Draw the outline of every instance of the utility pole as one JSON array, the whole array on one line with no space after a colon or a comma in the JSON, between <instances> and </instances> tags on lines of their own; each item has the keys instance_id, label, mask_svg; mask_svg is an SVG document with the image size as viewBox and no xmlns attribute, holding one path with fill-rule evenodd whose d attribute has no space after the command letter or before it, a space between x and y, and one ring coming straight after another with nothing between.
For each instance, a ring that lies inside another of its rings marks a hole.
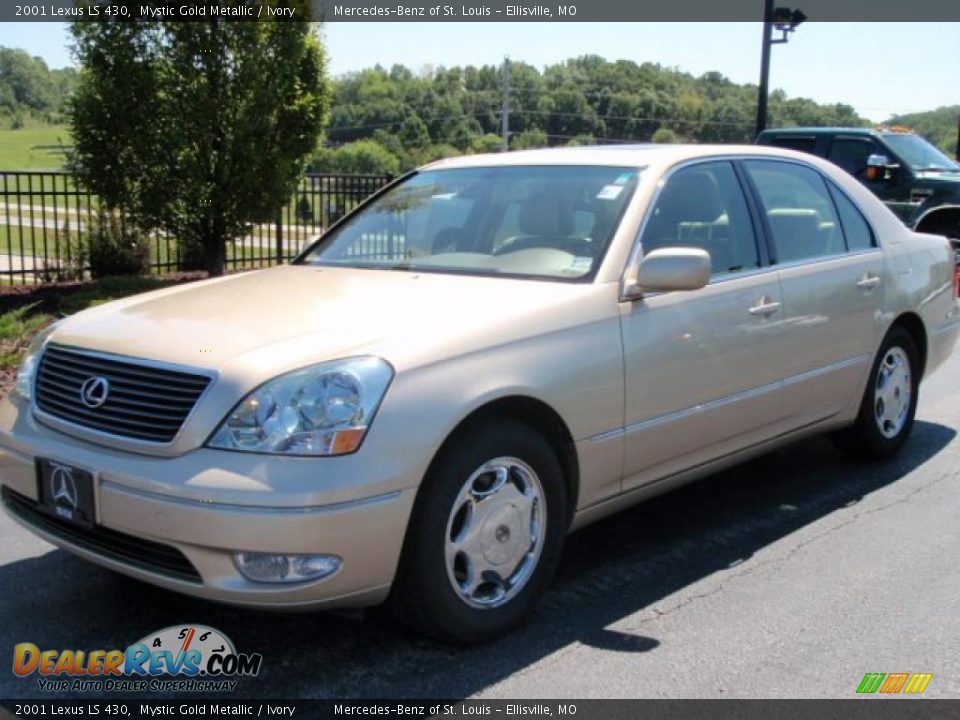
<instances>
[{"instance_id":1,"label":"utility pole","mask_svg":"<svg viewBox=\"0 0 960 720\"><path fill-rule=\"evenodd\" d=\"M957 135L957 144L955 154L957 161L960 162L960 116L958 116Z\"/></svg>"},{"instance_id":2,"label":"utility pole","mask_svg":"<svg viewBox=\"0 0 960 720\"><path fill-rule=\"evenodd\" d=\"M501 114L502 150L506 153L509 149L509 123L510 101L511 90L509 72L509 57L504 57L503 74L502 109Z\"/></svg>"}]
</instances>

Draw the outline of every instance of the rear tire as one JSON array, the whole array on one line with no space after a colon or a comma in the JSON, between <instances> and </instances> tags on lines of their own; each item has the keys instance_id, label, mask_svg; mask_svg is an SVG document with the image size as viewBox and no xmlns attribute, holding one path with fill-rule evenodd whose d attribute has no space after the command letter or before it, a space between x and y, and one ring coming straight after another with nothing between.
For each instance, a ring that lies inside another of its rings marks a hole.
<instances>
[{"instance_id":1,"label":"rear tire","mask_svg":"<svg viewBox=\"0 0 960 720\"><path fill-rule=\"evenodd\" d=\"M474 426L460 433L438 456L419 491L408 529L398 573L388 603L400 621L418 631L448 643L484 643L501 636L520 623L542 595L555 570L567 529L566 491L562 467L548 441L531 427L512 420Z\"/></svg>"},{"instance_id":2,"label":"rear tire","mask_svg":"<svg viewBox=\"0 0 960 720\"><path fill-rule=\"evenodd\" d=\"M886 459L897 453L909 437L914 422L919 386L919 352L912 336L903 326L894 326L889 332L883 342L873 364L857 418L853 426L834 435L833 440L841 450L866 459Z\"/></svg>"}]
</instances>

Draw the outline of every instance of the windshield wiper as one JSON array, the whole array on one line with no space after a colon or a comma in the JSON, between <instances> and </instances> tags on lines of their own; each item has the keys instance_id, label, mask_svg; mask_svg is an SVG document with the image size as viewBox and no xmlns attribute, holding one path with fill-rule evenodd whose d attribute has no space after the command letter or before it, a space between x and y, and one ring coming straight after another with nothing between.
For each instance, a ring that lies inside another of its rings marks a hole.
<instances>
[{"instance_id":1,"label":"windshield wiper","mask_svg":"<svg viewBox=\"0 0 960 720\"><path fill-rule=\"evenodd\" d=\"M926 167L918 168L917 172L947 172L956 173L960 172L960 167L953 167L931 166Z\"/></svg>"},{"instance_id":2,"label":"windshield wiper","mask_svg":"<svg viewBox=\"0 0 960 720\"><path fill-rule=\"evenodd\" d=\"M372 264L362 266L367 268L376 269L392 271L410 271L414 269L414 264L407 262L402 263L384 264Z\"/></svg>"}]
</instances>

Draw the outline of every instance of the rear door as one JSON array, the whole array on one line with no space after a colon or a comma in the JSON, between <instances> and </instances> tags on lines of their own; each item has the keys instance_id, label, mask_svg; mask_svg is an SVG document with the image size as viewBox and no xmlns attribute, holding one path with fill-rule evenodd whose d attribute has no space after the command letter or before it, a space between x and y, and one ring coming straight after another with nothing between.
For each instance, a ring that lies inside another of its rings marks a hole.
<instances>
[{"instance_id":1,"label":"rear door","mask_svg":"<svg viewBox=\"0 0 960 720\"><path fill-rule=\"evenodd\" d=\"M783 297L784 330L778 362L784 375L783 415L787 428L795 428L827 418L842 409L851 398L872 359L884 289L883 259L869 225L851 200L817 170L800 162L754 159L742 161L762 209L772 260L778 268Z\"/></svg>"}]
</instances>

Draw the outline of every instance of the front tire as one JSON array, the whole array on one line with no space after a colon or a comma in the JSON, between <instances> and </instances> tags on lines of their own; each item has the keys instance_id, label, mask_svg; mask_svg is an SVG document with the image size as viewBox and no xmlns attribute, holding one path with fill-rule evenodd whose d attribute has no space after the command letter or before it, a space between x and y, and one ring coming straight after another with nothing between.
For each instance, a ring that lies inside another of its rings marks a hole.
<instances>
[{"instance_id":1,"label":"front tire","mask_svg":"<svg viewBox=\"0 0 960 720\"><path fill-rule=\"evenodd\" d=\"M855 424L850 428L835 435L834 440L842 450L866 459L886 459L897 453L909 437L914 422L919 386L919 353L912 335L903 327L895 326L888 333L875 359Z\"/></svg>"},{"instance_id":2,"label":"front tire","mask_svg":"<svg viewBox=\"0 0 960 720\"><path fill-rule=\"evenodd\" d=\"M556 567L567 528L566 492L563 471L552 447L541 434L526 425L511 420L474 426L458 434L439 456L421 486L411 519L398 573L389 602L401 622L445 642L475 643L493 640L518 624L541 597Z\"/></svg>"}]
</instances>

